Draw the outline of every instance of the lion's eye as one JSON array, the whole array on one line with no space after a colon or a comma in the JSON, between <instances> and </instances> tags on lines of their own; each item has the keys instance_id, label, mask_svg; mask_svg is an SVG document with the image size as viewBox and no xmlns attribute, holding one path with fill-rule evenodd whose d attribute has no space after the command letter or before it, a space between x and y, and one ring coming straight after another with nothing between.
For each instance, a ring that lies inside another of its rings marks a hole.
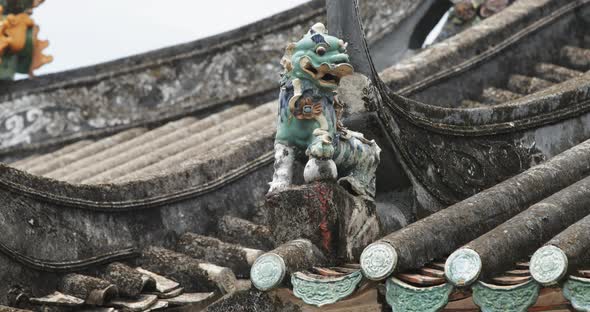
<instances>
[{"instance_id":1,"label":"lion's eye","mask_svg":"<svg viewBox=\"0 0 590 312\"><path fill-rule=\"evenodd\" d=\"M323 56L326 52L326 48L322 46L320 46L316 48L316 54L317 54L321 56Z\"/></svg>"}]
</instances>

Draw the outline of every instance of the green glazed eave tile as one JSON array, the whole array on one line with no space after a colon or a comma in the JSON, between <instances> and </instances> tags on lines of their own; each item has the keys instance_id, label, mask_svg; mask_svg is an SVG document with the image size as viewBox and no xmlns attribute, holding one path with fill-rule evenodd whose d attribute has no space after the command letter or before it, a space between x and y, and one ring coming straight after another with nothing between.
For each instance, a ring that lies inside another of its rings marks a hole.
<instances>
[{"instance_id":1,"label":"green glazed eave tile","mask_svg":"<svg viewBox=\"0 0 590 312\"><path fill-rule=\"evenodd\" d=\"M362 275L359 269L359 271L340 277L322 280L318 279L312 279L301 273L297 272L291 275L291 280L293 287L293 291L295 296L301 299L307 304L314 305L320 307L328 304L332 304L352 294L358 285L362 278Z\"/></svg>"},{"instance_id":2,"label":"green glazed eave tile","mask_svg":"<svg viewBox=\"0 0 590 312\"><path fill-rule=\"evenodd\" d=\"M473 301L480 307L482 312L503 312L507 311L520 312L526 312L528 308L534 304L538 297L540 289L540 285L532 280L518 285L510 286L500 286L492 285L479 281L472 287L473 293Z\"/></svg>"},{"instance_id":3,"label":"green glazed eave tile","mask_svg":"<svg viewBox=\"0 0 590 312\"><path fill-rule=\"evenodd\" d=\"M573 307L578 311L590 312L590 279L572 276L570 276L564 284L563 287L563 294L566 299L569 300Z\"/></svg>"},{"instance_id":4,"label":"green glazed eave tile","mask_svg":"<svg viewBox=\"0 0 590 312\"><path fill-rule=\"evenodd\" d=\"M392 277L387 280L386 285L386 298L387 302L391 307L394 312L435 312L440 310L446 306L453 288L452 284L448 283L440 285L428 287L415 287L405 283L398 279Z\"/></svg>"}]
</instances>

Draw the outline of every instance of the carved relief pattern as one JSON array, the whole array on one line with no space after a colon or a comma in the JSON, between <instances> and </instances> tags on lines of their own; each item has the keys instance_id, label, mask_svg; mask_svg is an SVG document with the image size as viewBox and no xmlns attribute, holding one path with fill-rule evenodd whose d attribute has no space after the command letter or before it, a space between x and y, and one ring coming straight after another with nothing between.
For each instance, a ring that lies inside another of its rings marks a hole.
<instances>
[{"instance_id":1,"label":"carved relief pattern","mask_svg":"<svg viewBox=\"0 0 590 312\"><path fill-rule=\"evenodd\" d=\"M476 305L480 307L482 312L502 312L507 311L522 312L526 312L537 300L540 288L539 284L533 281L531 281L516 287L511 287L501 288L497 287L491 288L480 282L479 282L472 287L473 293L473 299Z\"/></svg>"},{"instance_id":2,"label":"carved relief pattern","mask_svg":"<svg viewBox=\"0 0 590 312\"><path fill-rule=\"evenodd\" d=\"M350 295L356 288L362 277L362 273L358 271L337 279L327 280L319 280L312 281L298 276L298 273L292 274L291 280L293 287L294 295L302 300L306 303L320 307L324 305L334 303Z\"/></svg>"},{"instance_id":3,"label":"carved relief pattern","mask_svg":"<svg viewBox=\"0 0 590 312\"><path fill-rule=\"evenodd\" d=\"M10 112L6 110L0 111L0 147L10 146L25 143L31 143L35 138L38 133L42 132L52 136L60 135L66 131L79 131L82 118L79 110L64 108L51 107L45 106L24 105Z\"/></svg>"},{"instance_id":4,"label":"carved relief pattern","mask_svg":"<svg viewBox=\"0 0 590 312\"><path fill-rule=\"evenodd\" d=\"M462 286L473 283L479 276L482 265L481 260L477 252L467 248L461 248L450 255L445 264L445 274L448 280L455 284L455 285Z\"/></svg>"},{"instance_id":5,"label":"carved relief pattern","mask_svg":"<svg viewBox=\"0 0 590 312\"><path fill-rule=\"evenodd\" d=\"M527 169L539 159L539 153L535 148L522 143L515 135L506 135L480 138L468 137L455 137L424 131L404 122L400 122L399 137L395 138L402 153L414 175L433 195L445 204L452 204L475 194Z\"/></svg>"},{"instance_id":6,"label":"carved relief pattern","mask_svg":"<svg viewBox=\"0 0 590 312\"><path fill-rule=\"evenodd\" d=\"M381 279L390 275L397 264L397 254L393 248L382 242L378 242L372 244L365 248L360 258L360 264L365 275L370 279Z\"/></svg>"},{"instance_id":7,"label":"carved relief pattern","mask_svg":"<svg viewBox=\"0 0 590 312\"><path fill-rule=\"evenodd\" d=\"M258 258L254 263L251 269L251 280L255 287L261 290L267 290L272 288L279 284L283 279L286 272L285 263L281 257L272 253L266 253Z\"/></svg>"},{"instance_id":8,"label":"carved relief pattern","mask_svg":"<svg viewBox=\"0 0 590 312\"><path fill-rule=\"evenodd\" d=\"M581 278L570 276L570 278L564 283L563 288L563 294L565 298L569 300L574 308L578 311L590 311L590 279Z\"/></svg>"},{"instance_id":9,"label":"carved relief pattern","mask_svg":"<svg viewBox=\"0 0 590 312\"><path fill-rule=\"evenodd\" d=\"M386 283L386 301L391 306L393 311L414 312L435 312L440 310L448 303L449 297L453 289L453 285L446 283L438 286L418 288L409 286L394 278L389 278Z\"/></svg>"},{"instance_id":10,"label":"carved relief pattern","mask_svg":"<svg viewBox=\"0 0 590 312\"><path fill-rule=\"evenodd\" d=\"M530 268L531 274L536 281L545 284L550 283L548 284L554 283L560 280L566 272L568 267L568 260L566 255L557 247L550 245L548 245L537 250L532 257L530 263Z\"/></svg>"}]
</instances>

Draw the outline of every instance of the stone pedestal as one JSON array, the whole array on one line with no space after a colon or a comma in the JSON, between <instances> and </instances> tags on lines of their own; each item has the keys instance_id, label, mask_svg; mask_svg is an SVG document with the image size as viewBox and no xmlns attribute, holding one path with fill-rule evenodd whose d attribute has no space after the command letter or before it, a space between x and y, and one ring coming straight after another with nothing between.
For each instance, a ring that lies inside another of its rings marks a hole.
<instances>
[{"instance_id":1,"label":"stone pedestal","mask_svg":"<svg viewBox=\"0 0 590 312\"><path fill-rule=\"evenodd\" d=\"M380 229L374 203L364 198L353 196L337 184L325 182L317 182L309 184L292 187L286 190L272 194L267 197L266 206L268 213L268 219L273 239L278 245L299 238L307 238L329 256L338 260L347 262L358 260L363 248L378 238Z\"/></svg>"}]
</instances>

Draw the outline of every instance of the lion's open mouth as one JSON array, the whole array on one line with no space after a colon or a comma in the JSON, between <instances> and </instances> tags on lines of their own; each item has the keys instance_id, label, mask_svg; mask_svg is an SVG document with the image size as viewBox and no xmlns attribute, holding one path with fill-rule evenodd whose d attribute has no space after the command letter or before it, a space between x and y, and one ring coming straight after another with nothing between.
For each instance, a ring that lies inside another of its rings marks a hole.
<instances>
[{"instance_id":1,"label":"lion's open mouth","mask_svg":"<svg viewBox=\"0 0 590 312\"><path fill-rule=\"evenodd\" d=\"M300 61L301 68L319 82L321 85L335 87L340 83L340 79L345 76L352 74L353 70L352 66L347 63L339 63L331 66L327 64L321 64L318 68L314 67L311 61L308 57L303 57Z\"/></svg>"}]
</instances>

